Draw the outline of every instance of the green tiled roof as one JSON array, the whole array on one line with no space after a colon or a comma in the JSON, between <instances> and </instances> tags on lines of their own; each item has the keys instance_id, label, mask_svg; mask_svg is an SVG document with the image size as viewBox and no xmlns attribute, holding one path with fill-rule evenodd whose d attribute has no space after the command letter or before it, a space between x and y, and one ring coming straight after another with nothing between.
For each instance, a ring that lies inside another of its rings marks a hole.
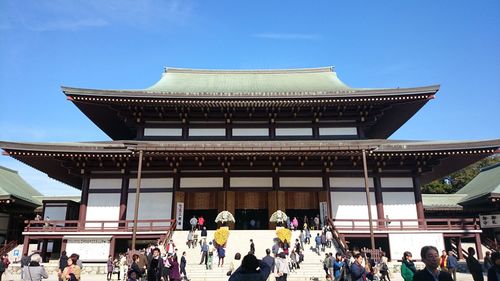
<instances>
[{"instance_id":1,"label":"green tiled roof","mask_svg":"<svg viewBox=\"0 0 500 281\"><path fill-rule=\"evenodd\" d=\"M37 191L23 179L19 176L18 172L4 167L0 166L0 196L5 197L12 196L26 201L32 203L36 205L41 205L41 202L39 202L32 196L41 196L42 194Z\"/></svg>"},{"instance_id":2,"label":"green tiled roof","mask_svg":"<svg viewBox=\"0 0 500 281\"><path fill-rule=\"evenodd\" d=\"M423 205L425 209L463 209L458 203L467 195L465 194L422 194Z\"/></svg>"},{"instance_id":3,"label":"green tiled roof","mask_svg":"<svg viewBox=\"0 0 500 281\"><path fill-rule=\"evenodd\" d=\"M321 68L298 69L276 70L202 70L171 68L167 68L158 82L144 91L148 92L169 93L201 93L205 92L216 93L267 93L290 92L341 92L354 90L343 83L337 76L332 67L325 67Z\"/></svg>"},{"instance_id":4,"label":"green tiled roof","mask_svg":"<svg viewBox=\"0 0 500 281\"><path fill-rule=\"evenodd\" d=\"M492 166L484 169L471 181L456 193L459 194L463 194L467 195L458 203L462 204L472 200L477 199L484 196L489 196L490 194L494 194L500 197L500 163Z\"/></svg>"}]
</instances>

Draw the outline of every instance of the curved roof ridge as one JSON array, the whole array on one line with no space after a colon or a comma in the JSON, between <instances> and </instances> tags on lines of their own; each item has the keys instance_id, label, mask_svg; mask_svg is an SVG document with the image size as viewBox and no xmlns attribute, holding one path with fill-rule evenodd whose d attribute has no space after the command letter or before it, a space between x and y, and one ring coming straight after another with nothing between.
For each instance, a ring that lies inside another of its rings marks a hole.
<instances>
[{"instance_id":1,"label":"curved roof ridge","mask_svg":"<svg viewBox=\"0 0 500 281\"><path fill-rule=\"evenodd\" d=\"M335 72L334 66L324 66L326 67L303 68L277 69L199 69L187 68L165 67L164 70L165 73L179 73L202 74L282 74L305 73Z\"/></svg>"}]
</instances>

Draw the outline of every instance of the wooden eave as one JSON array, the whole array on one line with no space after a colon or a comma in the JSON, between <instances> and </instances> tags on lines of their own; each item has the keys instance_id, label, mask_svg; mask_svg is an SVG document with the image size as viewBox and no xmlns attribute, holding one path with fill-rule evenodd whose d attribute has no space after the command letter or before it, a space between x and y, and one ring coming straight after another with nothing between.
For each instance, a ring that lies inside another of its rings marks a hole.
<instances>
[{"instance_id":1,"label":"wooden eave","mask_svg":"<svg viewBox=\"0 0 500 281\"><path fill-rule=\"evenodd\" d=\"M187 93L155 92L149 92L145 90L109 90L91 89L68 87L62 86L61 88L64 94L70 98L75 100L101 102L122 102L145 103L172 103L195 102L202 103L199 101L219 100L230 103L236 101L246 101L272 103L280 100L313 99L318 99L318 102L356 102L386 100L397 100L426 99L431 98L439 89L440 85L432 85L430 86L406 88L384 89L361 89L343 90L332 92L280 92L232 93L217 93L209 92Z\"/></svg>"},{"instance_id":2,"label":"wooden eave","mask_svg":"<svg viewBox=\"0 0 500 281\"><path fill-rule=\"evenodd\" d=\"M365 134L367 138L382 139L387 138L391 135L425 105L430 99L434 98L435 93L439 90L439 86L430 86L426 87L371 90L360 90L338 93L269 93L265 95L261 93L253 95L249 94L232 96L230 94L210 93L203 95L180 93L157 94L141 91L96 90L62 87L63 91L67 96L89 119L114 140L134 139L137 134L136 124L128 117L130 123L124 122L127 112L123 112L117 106L168 107L209 108L233 108L245 110L249 107L263 108L267 107L288 108L300 107L304 108L318 106L329 106L381 104L387 105L388 109L383 112L383 116L367 128Z\"/></svg>"},{"instance_id":3,"label":"wooden eave","mask_svg":"<svg viewBox=\"0 0 500 281\"><path fill-rule=\"evenodd\" d=\"M432 165L432 170L422 169L421 183L424 184L467 166L489 155L500 152L500 139L491 141L440 143L439 148L432 148L436 144L432 142L422 142L411 142L384 140L328 141L191 141L187 142L143 141L82 143L66 143L62 144L52 143L24 143L0 142L0 146L6 154L15 158L34 168L46 173L51 177L81 189L81 180L85 173L86 167L81 164L82 174L75 174L70 171L75 168L68 166L66 162L83 163L90 159L112 163L116 163L115 169L119 170L124 168L123 163L133 161L137 158L139 150L143 150L146 157L162 159L166 157L240 157L257 156L261 157L288 156L296 157L305 156L331 156L356 157L358 162L362 150L367 150L370 169L377 169L377 166L385 161L398 161L405 159L412 159L416 169ZM437 158L438 162L430 161Z\"/></svg>"}]
</instances>

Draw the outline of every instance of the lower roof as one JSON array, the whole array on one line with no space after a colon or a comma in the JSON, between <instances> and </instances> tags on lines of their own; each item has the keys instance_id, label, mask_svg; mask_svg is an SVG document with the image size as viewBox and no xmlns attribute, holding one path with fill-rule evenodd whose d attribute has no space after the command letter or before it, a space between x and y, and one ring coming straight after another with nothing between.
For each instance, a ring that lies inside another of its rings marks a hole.
<instances>
[{"instance_id":1,"label":"lower roof","mask_svg":"<svg viewBox=\"0 0 500 281\"><path fill-rule=\"evenodd\" d=\"M433 166L432 172L421 175L421 183L426 183L460 169L479 160L485 156L500 152L500 139L479 141L403 141L379 139L369 140L321 140L305 141L119 141L97 142L67 143L37 143L15 142L0 142L0 147L9 155L33 167L46 173L52 177L80 189L81 176L70 176L65 168L61 163L60 158L90 157L99 158L137 157L139 151L143 150L146 155L191 156L290 156L317 156L341 154L354 155L360 155L364 149L369 157L440 157L439 165Z\"/></svg>"},{"instance_id":2,"label":"lower roof","mask_svg":"<svg viewBox=\"0 0 500 281\"><path fill-rule=\"evenodd\" d=\"M7 199L11 198L16 199L14 198L20 199L34 206L40 205L40 201L36 200L35 196L41 196L41 194L29 184L19 175L17 171L9 169L5 167L0 166L0 197Z\"/></svg>"}]
</instances>

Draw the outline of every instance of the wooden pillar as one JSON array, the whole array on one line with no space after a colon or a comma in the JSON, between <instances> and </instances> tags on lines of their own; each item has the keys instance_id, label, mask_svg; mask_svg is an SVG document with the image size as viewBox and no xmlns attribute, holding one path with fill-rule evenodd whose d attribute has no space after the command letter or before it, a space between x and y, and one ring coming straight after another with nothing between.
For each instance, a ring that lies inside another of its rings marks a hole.
<instances>
[{"instance_id":1,"label":"wooden pillar","mask_svg":"<svg viewBox=\"0 0 500 281\"><path fill-rule=\"evenodd\" d=\"M459 260L463 260L464 258L462 246L461 239L461 237L457 237L456 240L457 238L457 246L458 258Z\"/></svg>"},{"instance_id":2,"label":"wooden pillar","mask_svg":"<svg viewBox=\"0 0 500 281\"><path fill-rule=\"evenodd\" d=\"M364 182L366 195L366 199L368 211L369 226L370 232L371 249L375 249L376 246L375 243L373 228L372 214L371 211L371 202L369 186L368 181L368 173L367 166L366 151L362 150L363 169L364 173Z\"/></svg>"},{"instance_id":3,"label":"wooden pillar","mask_svg":"<svg viewBox=\"0 0 500 281\"><path fill-rule=\"evenodd\" d=\"M66 250L67 243L67 239L64 239L64 237L61 241L61 252Z\"/></svg>"},{"instance_id":4,"label":"wooden pillar","mask_svg":"<svg viewBox=\"0 0 500 281\"><path fill-rule=\"evenodd\" d=\"M139 141L140 140L144 138L144 131L145 129L143 125L139 125L138 127L137 125L137 132L136 137Z\"/></svg>"},{"instance_id":5,"label":"wooden pillar","mask_svg":"<svg viewBox=\"0 0 500 281\"><path fill-rule=\"evenodd\" d=\"M29 246L30 240L28 235L24 235L23 247L22 254L25 255L25 254L27 255L29 250Z\"/></svg>"},{"instance_id":6,"label":"wooden pillar","mask_svg":"<svg viewBox=\"0 0 500 281\"><path fill-rule=\"evenodd\" d=\"M422 229L425 225L425 218L423 205L421 188L420 187L420 179L417 175L412 177L413 183L413 187L414 191L415 201L417 213L417 217L419 221L419 225Z\"/></svg>"},{"instance_id":7,"label":"wooden pillar","mask_svg":"<svg viewBox=\"0 0 500 281\"><path fill-rule=\"evenodd\" d=\"M110 255L113 257L114 260L115 256L115 250L116 238L113 236L110 241L110 245L109 254Z\"/></svg>"},{"instance_id":8,"label":"wooden pillar","mask_svg":"<svg viewBox=\"0 0 500 281\"><path fill-rule=\"evenodd\" d=\"M226 210L228 211L235 216L236 215L235 212L236 207L235 203L235 192L233 191L226 191ZM232 223L228 223L229 227L232 229L236 228L235 227L234 223L230 222ZM236 217L235 219L237 219Z\"/></svg>"},{"instance_id":9,"label":"wooden pillar","mask_svg":"<svg viewBox=\"0 0 500 281\"><path fill-rule=\"evenodd\" d=\"M134 216L132 238L131 249L135 251L137 230L138 216L140 201L140 196L141 182L142 172L143 150L139 150L138 163L137 177L136 188L135 197Z\"/></svg>"},{"instance_id":10,"label":"wooden pillar","mask_svg":"<svg viewBox=\"0 0 500 281\"><path fill-rule=\"evenodd\" d=\"M374 187L376 204L378 221L378 227L381 228L385 228L386 223L382 220L386 218L385 217L383 205L383 197L382 192L381 181L380 176L377 174L373 177L374 181Z\"/></svg>"},{"instance_id":11,"label":"wooden pillar","mask_svg":"<svg viewBox=\"0 0 500 281\"><path fill-rule=\"evenodd\" d=\"M42 242L41 257L42 255L42 262L46 262L47 253L48 241L47 239L43 239Z\"/></svg>"},{"instance_id":12,"label":"wooden pillar","mask_svg":"<svg viewBox=\"0 0 500 281\"><path fill-rule=\"evenodd\" d=\"M329 218L332 218L331 201L330 181L330 179L328 175L324 171L322 179L323 183L323 187L325 191L326 195L325 201L327 202L327 212L326 216ZM325 224L327 223L326 221Z\"/></svg>"},{"instance_id":13,"label":"wooden pillar","mask_svg":"<svg viewBox=\"0 0 500 281\"><path fill-rule=\"evenodd\" d=\"M128 197L129 183L129 177L123 177L122 180L121 192L120 199L120 205L119 216L119 220L126 220L127 206Z\"/></svg>"},{"instance_id":14,"label":"wooden pillar","mask_svg":"<svg viewBox=\"0 0 500 281\"><path fill-rule=\"evenodd\" d=\"M483 255L481 241L480 233L475 233L475 246L478 260L483 260Z\"/></svg>"},{"instance_id":15,"label":"wooden pillar","mask_svg":"<svg viewBox=\"0 0 500 281\"><path fill-rule=\"evenodd\" d=\"M273 213L277 210L277 191L269 191L268 194L268 218L270 218ZM271 229L271 230L276 228L276 223L272 222L270 222L269 225L269 229Z\"/></svg>"},{"instance_id":16,"label":"wooden pillar","mask_svg":"<svg viewBox=\"0 0 500 281\"><path fill-rule=\"evenodd\" d=\"M85 227L86 215L87 207L88 203L89 191L90 179L88 176L84 176L82 180L82 192L80 204L79 217L79 227L83 228Z\"/></svg>"}]
</instances>

